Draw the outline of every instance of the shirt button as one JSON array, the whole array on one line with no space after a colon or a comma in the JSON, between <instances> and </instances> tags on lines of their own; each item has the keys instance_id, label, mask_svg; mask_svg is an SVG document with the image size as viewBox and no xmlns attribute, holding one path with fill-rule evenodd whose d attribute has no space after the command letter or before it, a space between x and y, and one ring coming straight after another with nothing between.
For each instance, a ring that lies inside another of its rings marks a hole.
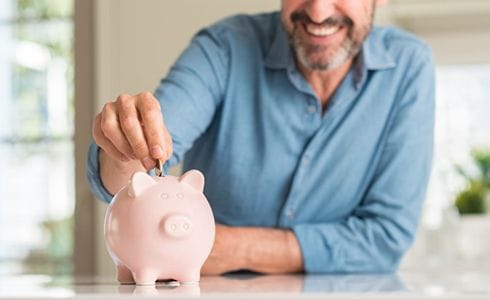
<instances>
[{"instance_id":1,"label":"shirt button","mask_svg":"<svg viewBox=\"0 0 490 300\"><path fill-rule=\"evenodd\" d=\"M286 217L288 217L290 219L294 218L294 211L292 209L288 209L286 212Z\"/></svg>"},{"instance_id":2,"label":"shirt button","mask_svg":"<svg viewBox=\"0 0 490 300\"><path fill-rule=\"evenodd\" d=\"M307 109L308 113L312 114L316 112L316 106L314 105L308 105L308 108Z\"/></svg>"}]
</instances>

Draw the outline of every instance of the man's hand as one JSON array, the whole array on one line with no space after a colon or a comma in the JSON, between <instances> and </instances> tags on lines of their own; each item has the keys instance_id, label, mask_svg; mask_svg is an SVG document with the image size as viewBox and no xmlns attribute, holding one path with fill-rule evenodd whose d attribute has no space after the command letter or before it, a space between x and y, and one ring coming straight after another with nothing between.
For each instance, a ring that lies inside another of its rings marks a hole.
<instances>
[{"instance_id":1,"label":"man's hand","mask_svg":"<svg viewBox=\"0 0 490 300\"><path fill-rule=\"evenodd\" d=\"M145 92L133 96L127 95L120 95L116 101L106 103L103 109L95 118L93 125L93 137L98 146L102 149L99 160L101 165L101 176L104 184L109 191L114 193L126 183L131 173L143 168L148 170L154 167L156 159L167 160L172 156L172 140L164 124L159 102L151 93ZM114 174L114 168L118 170L118 174Z\"/></svg>"},{"instance_id":2,"label":"man's hand","mask_svg":"<svg viewBox=\"0 0 490 300\"><path fill-rule=\"evenodd\" d=\"M138 94L134 96L126 95L120 95L115 102L106 103L102 111L96 117L93 124L93 136L97 144L113 159L126 162L137 159L141 161L147 170L155 166L155 159L167 160L171 156L172 150L172 142L169 134L164 124L159 102L151 93L146 92Z\"/></svg>"},{"instance_id":3,"label":"man's hand","mask_svg":"<svg viewBox=\"0 0 490 300\"><path fill-rule=\"evenodd\" d=\"M303 263L299 245L293 232L289 230L251 227L232 227L217 224L214 245L210 255L201 270L201 273L207 275L216 275L243 269L264 273L274 274L299 272L303 271Z\"/></svg>"}]
</instances>

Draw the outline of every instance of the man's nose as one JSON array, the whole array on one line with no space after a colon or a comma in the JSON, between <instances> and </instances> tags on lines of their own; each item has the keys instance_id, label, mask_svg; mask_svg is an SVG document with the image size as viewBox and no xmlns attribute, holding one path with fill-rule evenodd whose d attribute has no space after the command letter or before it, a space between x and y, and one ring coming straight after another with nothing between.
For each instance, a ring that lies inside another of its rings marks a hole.
<instances>
[{"instance_id":1,"label":"man's nose","mask_svg":"<svg viewBox=\"0 0 490 300\"><path fill-rule=\"evenodd\" d=\"M309 16L312 21L316 23L320 23L335 13L335 5L338 0L308 0L305 9Z\"/></svg>"}]
</instances>

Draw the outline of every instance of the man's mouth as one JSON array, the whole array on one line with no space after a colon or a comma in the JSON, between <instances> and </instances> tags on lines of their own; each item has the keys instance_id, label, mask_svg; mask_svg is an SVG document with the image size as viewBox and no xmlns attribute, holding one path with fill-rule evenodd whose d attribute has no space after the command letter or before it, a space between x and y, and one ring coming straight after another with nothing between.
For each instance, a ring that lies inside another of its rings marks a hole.
<instances>
[{"instance_id":1,"label":"man's mouth","mask_svg":"<svg viewBox=\"0 0 490 300\"><path fill-rule=\"evenodd\" d=\"M291 14L291 22L297 26L302 26L304 31L311 37L316 38L327 38L334 35L345 28L352 28L353 24L352 20L346 16L342 15L332 15L325 19L321 22L314 22L305 11L296 11Z\"/></svg>"},{"instance_id":2,"label":"man's mouth","mask_svg":"<svg viewBox=\"0 0 490 300\"><path fill-rule=\"evenodd\" d=\"M306 32L314 36L321 37L325 37L330 36L336 33L342 29L342 26L338 25L330 25L326 24L320 25L311 23L307 23L302 25L304 26Z\"/></svg>"}]
</instances>

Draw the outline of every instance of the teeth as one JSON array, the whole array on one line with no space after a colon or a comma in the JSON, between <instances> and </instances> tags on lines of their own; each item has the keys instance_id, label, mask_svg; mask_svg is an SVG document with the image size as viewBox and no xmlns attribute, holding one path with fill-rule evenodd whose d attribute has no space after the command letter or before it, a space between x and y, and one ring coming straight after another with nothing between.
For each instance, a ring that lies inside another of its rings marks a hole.
<instances>
[{"instance_id":1,"label":"teeth","mask_svg":"<svg viewBox=\"0 0 490 300\"><path fill-rule=\"evenodd\" d=\"M326 36L331 35L335 33L340 30L340 26L332 26L326 25L320 26L322 25L307 24L306 27L306 31L311 34L317 36Z\"/></svg>"}]
</instances>

